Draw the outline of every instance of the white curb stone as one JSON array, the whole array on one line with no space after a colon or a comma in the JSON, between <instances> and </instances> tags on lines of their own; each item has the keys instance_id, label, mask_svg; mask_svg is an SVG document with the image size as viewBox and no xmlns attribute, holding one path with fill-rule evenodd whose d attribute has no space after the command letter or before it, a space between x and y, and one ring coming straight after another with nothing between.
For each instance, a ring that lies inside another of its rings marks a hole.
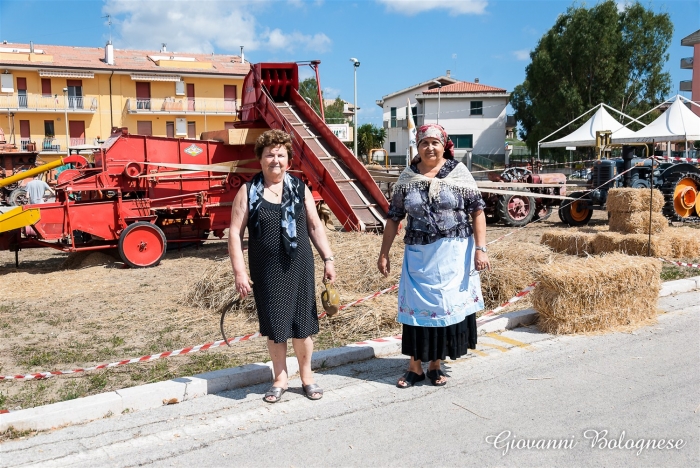
<instances>
[{"instance_id":1,"label":"white curb stone","mask_svg":"<svg viewBox=\"0 0 700 468\"><path fill-rule=\"evenodd\" d=\"M70 424L77 424L114 415L120 415L123 409L121 397L114 392L105 393L23 410L4 414L0 414L0 431L4 431L11 427L18 431L33 430L47 430Z\"/></svg>"},{"instance_id":2,"label":"white curb stone","mask_svg":"<svg viewBox=\"0 0 700 468\"><path fill-rule=\"evenodd\" d=\"M535 309L525 309L496 316L482 324L477 326L477 330L480 335L508 330L523 326L527 326L537 321L538 313Z\"/></svg>"},{"instance_id":3,"label":"white curb stone","mask_svg":"<svg viewBox=\"0 0 700 468\"><path fill-rule=\"evenodd\" d=\"M206 394L219 393L225 391L271 381L272 369L265 363L255 363L238 367L219 370L192 376L199 379L205 380L207 384Z\"/></svg>"},{"instance_id":4,"label":"white curb stone","mask_svg":"<svg viewBox=\"0 0 700 468\"><path fill-rule=\"evenodd\" d=\"M664 282L659 293L659 297L664 297L681 293L693 291L698 288L698 282L693 278L688 279L684 279Z\"/></svg>"},{"instance_id":5,"label":"white curb stone","mask_svg":"<svg viewBox=\"0 0 700 468\"><path fill-rule=\"evenodd\" d=\"M154 383L118 390L115 392L122 397L123 408L132 411L136 411L154 408L162 406L167 402L177 403L206 395L208 383L207 380L199 378L189 378L185 377L161 382Z\"/></svg>"}]
</instances>

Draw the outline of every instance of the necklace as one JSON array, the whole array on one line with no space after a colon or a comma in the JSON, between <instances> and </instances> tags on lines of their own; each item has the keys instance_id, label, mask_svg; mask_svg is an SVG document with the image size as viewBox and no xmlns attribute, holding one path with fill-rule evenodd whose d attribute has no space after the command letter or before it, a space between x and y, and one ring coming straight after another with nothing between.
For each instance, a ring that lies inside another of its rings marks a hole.
<instances>
[{"instance_id":1,"label":"necklace","mask_svg":"<svg viewBox=\"0 0 700 468\"><path fill-rule=\"evenodd\" d=\"M273 193L277 198L278 196L279 198L280 194L272 190L271 188L267 187L266 187L269 191Z\"/></svg>"}]
</instances>

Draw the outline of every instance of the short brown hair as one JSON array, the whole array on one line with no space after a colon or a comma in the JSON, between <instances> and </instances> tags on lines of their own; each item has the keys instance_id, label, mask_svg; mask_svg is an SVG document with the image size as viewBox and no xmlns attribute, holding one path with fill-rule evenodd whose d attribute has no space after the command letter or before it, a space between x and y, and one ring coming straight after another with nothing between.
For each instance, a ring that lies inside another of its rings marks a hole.
<instances>
[{"instance_id":1,"label":"short brown hair","mask_svg":"<svg viewBox=\"0 0 700 468\"><path fill-rule=\"evenodd\" d=\"M287 151L289 159L291 160L293 156L293 150L291 136L287 133L283 131L274 129L266 131L256 139L254 151L257 159L261 159L264 148L270 146L283 145Z\"/></svg>"}]
</instances>

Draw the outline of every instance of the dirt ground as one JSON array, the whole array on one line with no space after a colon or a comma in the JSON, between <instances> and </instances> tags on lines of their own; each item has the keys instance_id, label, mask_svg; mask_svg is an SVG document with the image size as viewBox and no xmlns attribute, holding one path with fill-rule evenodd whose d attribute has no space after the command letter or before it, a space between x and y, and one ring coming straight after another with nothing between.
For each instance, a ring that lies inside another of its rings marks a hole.
<instances>
[{"instance_id":1,"label":"dirt ground","mask_svg":"<svg viewBox=\"0 0 700 468\"><path fill-rule=\"evenodd\" d=\"M19 252L20 268L15 268L14 252L0 252L0 276L3 286L0 307L0 376L52 370L66 370L168 351L219 340L219 313L182 304L184 293L208 269L227 258L226 240L213 240L199 247L168 252L159 266L147 269L126 269L118 258L107 253L77 254L70 255L50 249L32 249ZM0 381L0 409L16 410L141 384L269 359L264 338L185 356L163 359L149 363L128 365L105 370L32 381ZM333 328L324 328L315 339L317 350L400 332L396 323L386 323L366 329L357 328L338 335ZM515 241L538 243L543 230L554 228L565 229L555 214L549 219L517 230L507 239ZM340 313L372 315L373 308L396 309L396 294L390 294ZM257 321L248 319L232 322L227 331L229 337L257 331ZM376 263L377 241L368 251L353 253L366 257L366 275L380 275L371 268ZM493 240L514 230L501 225L488 226L488 241ZM596 211L591 226L606 224L606 213ZM372 285L388 287L391 283L380 278ZM343 304L351 301L359 297L343 297ZM679 275L691 276L681 271Z\"/></svg>"}]
</instances>

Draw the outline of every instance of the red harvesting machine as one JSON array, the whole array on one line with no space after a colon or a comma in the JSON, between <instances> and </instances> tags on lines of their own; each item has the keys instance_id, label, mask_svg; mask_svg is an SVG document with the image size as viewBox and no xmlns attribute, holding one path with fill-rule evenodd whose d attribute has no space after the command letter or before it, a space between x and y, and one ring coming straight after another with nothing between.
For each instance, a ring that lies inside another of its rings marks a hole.
<instances>
[{"instance_id":1,"label":"red harvesting machine","mask_svg":"<svg viewBox=\"0 0 700 468\"><path fill-rule=\"evenodd\" d=\"M253 151L255 138L269 128L284 130L292 135L294 154L291 171L307 183L318 203L326 203L346 230L382 230L388 203L377 185L362 164L332 132L298 92L298 65L294 63L255 64L245 79L241 110L235 128L204 133L201 140L193 140L129 135L126 129L117 129L94 155L94 164L80 156L72 155L55 163L41 166L13 177L25 178L62 164L71 163L74 167L61 172L57 181L55 202L3 208L0 217L0 250L18 251L25 248L49 247L68 252L117 248L123 261L131 267L157 266L169 243L202 242L212 233L221 239L230 223L232 201L239 188L261 170ZM16 182L14 178L0 180L0 185Z\"/></svg>"}]
</instances>

